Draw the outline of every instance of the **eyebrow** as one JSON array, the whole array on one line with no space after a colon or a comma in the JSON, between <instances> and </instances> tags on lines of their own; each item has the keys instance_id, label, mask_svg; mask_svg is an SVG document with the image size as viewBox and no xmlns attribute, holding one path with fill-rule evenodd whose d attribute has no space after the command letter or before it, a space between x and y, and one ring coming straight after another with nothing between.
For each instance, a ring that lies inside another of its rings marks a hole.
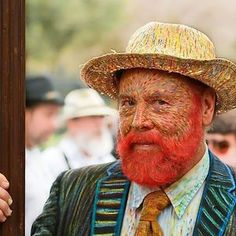
<instances>
[{"instance_id":1,"label":"eyebrow","mask_svg":"<svg viewBox=\"0 0 236 236\"><path fill-rule=\"evenodd\" d=\"M147 98L151 98L163 96L166 96L166 94L162 94L164 93L159 91L160 90L155 90L155 91L151 93L146 95L145 97Z\"/></svg>"},{"instance_id":2,"label":"eyebrow","mask_svg":"<svg viewBox=\"0 0 236 236\"><path fill-rule=\"evenodd\" d=\"M156 90L147 96L150 97L159 96L163 96L168 97L174 95L176 91L172 91L167 89L164 90L166 91Z\"/></svg>"},{"instance_id":3,"label":"eyebrow","mask_svg":"<svg viewBox=\"0 0 236 236\"><path fill-rule=\"evenodd\" d=\"M159 91L161 90L156 90L150 94L149 94L145 97L152 97L164 95L162 94L164 93ZM121 99L129 98L132 99L135 97L128 94L121 94L119 95L118 96L118 100ZM166 91L169 93L170 93L170 91ZM170 96L168 95L170 94L166 95L166 96Z\"/></svg>"},{"instance_id":4,"label":"eyebrow","mask_svg":"<svg viewBox=\"0 0 236 236\"><path fill-rule=\"evenodd\" d=\"M129 99L133 99L133 97L128 95L123 94L119 94L121 95L118 95L118 101L122 99L127 99L128 98Z\"/></svg>"}]
</instances>

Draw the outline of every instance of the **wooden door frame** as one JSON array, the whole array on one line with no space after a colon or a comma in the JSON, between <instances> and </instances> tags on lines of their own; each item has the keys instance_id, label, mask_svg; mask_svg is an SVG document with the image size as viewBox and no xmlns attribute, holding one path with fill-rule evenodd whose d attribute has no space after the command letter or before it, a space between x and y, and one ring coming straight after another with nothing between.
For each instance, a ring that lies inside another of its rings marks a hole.
<instances>
[{"instance_id":1,"label":"wooden door frame","mask_svg":"<svg viewBox=\"0 0 236 236\"><path fill-rule=\"evenodd\" d=\"M12 216L8 218L5 223L0 224L0 235L3 236L24 236L24 169L25 171L24 152L25 147L24 140L24 115L25 93L24 89L25 79L25 0L1 0L0 3L0 65L1 66L0 73L1 74L0 81L0 148L1 152L0 157L0 172L4 174L8 179L10 183L10 187L9 191L13 199L13 203L11 207L13 211Z\"/></svg>"}]
</instances>

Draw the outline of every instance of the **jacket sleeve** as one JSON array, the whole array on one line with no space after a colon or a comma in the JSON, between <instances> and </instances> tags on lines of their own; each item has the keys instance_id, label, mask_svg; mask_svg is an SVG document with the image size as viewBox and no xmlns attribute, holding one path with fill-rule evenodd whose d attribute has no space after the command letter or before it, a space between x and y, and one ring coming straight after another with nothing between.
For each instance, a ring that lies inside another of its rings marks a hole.
<instances>
[{"instance_id":1,"label":"jacket sleeve","mask_svg":"<svg viewBox=\"0 0 236 236\"><path fill-rule=\"evenodd\" d=\"M61 181L64 174L65 173L61 173L58 177L53 184L50 193L50 195L44 206L42 214L38 216L38 217L33 224L31 230L31 236L39 236L37 235L43 236L41 235L47 236L51 236L56 235L57 225L60 215L60 208L59 204L60 196L60 191ZM40 190L40 185L39 188Z\"/></svg>"}]
</instances>

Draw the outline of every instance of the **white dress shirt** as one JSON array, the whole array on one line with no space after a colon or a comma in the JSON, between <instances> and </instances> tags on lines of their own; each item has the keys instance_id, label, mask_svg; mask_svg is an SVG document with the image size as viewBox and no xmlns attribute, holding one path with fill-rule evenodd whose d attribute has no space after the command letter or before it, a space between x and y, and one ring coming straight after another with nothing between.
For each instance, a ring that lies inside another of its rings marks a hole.
<instances>
[{"instance_id":1,"label":"white dress shirt","mask_svg":"<svg viewBox=\"0 0 236 236\"><path fill-rule=\"evenodd\" d=\"M32 224L37 217L42 211L45 202L48 198L52 180L53 180L51 175L47 168L45 169L43 164L41 161L42 156L40 151L37 147L30 150L26 149L25 154L26 155L25 162L25 236L29 236Z\"/></svg>"}]
</instances>

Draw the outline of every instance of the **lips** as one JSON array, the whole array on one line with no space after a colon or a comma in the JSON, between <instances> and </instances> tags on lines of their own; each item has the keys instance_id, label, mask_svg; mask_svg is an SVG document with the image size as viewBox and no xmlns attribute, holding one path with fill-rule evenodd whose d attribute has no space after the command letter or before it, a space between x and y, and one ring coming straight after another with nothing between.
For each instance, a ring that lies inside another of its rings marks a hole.
<instances>
[{"instance_id":1,"label":"lips","mask_svg":"<svg viewBox=\"0 0 236 236\"><path fill-rule=\"evenodd\" d=\"M156 144L147 142L139 142L137 143L133 143L132 145L132 149L135 151L153 151L157 152L160 151L160 146Z\"/></svg>"}]
</instances>

